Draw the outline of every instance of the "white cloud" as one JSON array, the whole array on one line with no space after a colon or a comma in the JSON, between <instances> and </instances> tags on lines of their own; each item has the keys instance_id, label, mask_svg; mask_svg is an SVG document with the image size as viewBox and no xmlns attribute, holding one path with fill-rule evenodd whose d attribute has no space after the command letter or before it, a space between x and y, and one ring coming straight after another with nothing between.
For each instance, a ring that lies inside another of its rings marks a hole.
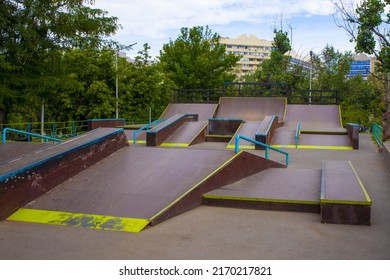
<instances>
[{"instance_id":1,"label":"white cloud","mask_svg":"<svg viewBox=\"0 0 390 280\"><path fill-rule=\"evenodd\" d=\"M157 55L163 43L168 43L170 38L175 39L180 33L180 27L188 27L209 25L213 31L218 33L222 36L237 36L243 33L252 33L266 39L272 40L272 29L283 24L285 29L289 29L286 24L291 23L295 29L302 20L309 18L315 21L318 16L327 16L332 17L334 6L330 0L214 0L133 0L129 1L121 0L96 0L95 7L107 10L111 16L117 16L123 29L119 30L115 38L122 43L127 44L138 42L138 50L146 42L152 46L153 55ZM309 25L307 30L293 30L301 33L314 32Z\"/></svg>"}]
</instances>

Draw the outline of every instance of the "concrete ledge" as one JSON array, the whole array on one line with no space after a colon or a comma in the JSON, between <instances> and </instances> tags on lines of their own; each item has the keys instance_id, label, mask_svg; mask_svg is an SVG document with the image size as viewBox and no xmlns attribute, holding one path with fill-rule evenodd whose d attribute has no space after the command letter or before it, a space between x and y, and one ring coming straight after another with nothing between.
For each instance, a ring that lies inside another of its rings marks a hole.
<instances>
[{"instance_id":1,"label":"concrete ledge","mask_svg":"<svg viewBox=\"0 0 390 280\"><path fill-rule=\"evenodd\" d=\"M371 200L362 183L352 165L350 161L323 161L321 188L321 197L320 201L321 215L321 222L324 223L344 224L361 225L371 225Z\"/></svg>"},{"instance_id":2,"label":"concrete ledge","mask_svg":"<svg viewBox=\"0 0 390 280\"><path fill-rule=\"evenodd\" d=\"M198 121L198 115L194 114L176 114L170 118L154 127L146 133L146 146L159 146L166 140L178 129L185 123L191 121Z\"/></svg>"}]
</instances>

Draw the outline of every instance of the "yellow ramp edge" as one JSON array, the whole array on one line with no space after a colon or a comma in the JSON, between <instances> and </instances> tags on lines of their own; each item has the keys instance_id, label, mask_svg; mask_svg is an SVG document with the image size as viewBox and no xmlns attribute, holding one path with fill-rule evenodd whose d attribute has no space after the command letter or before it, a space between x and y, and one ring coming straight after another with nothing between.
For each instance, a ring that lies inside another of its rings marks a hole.
<instances>
[{"instance_id":1,"label":"yellow ramp edge","mask_svg":"<svg viewBox=\"0 0 390 280\"><path fill-rule=\"evenodd\" d=\"M46 224L87 228L105 230L128 232L139 232L149 224L149 220L143 219L108 216L91 214L85 214L46 210L30 209L26 208L22 208L10 216L7 220L12 221L26 222Z\"/></svg>"},{"instance_id":2,"label":"yellow ramp edge","mask_svg":"<svg viewBox=\"0 0 390 280\"><path fill-rule=\"evenodd\" d=\"M163 143L159 146L164 147L188 147L189 145L189 143Z\"/></svg>"}]
</instances>

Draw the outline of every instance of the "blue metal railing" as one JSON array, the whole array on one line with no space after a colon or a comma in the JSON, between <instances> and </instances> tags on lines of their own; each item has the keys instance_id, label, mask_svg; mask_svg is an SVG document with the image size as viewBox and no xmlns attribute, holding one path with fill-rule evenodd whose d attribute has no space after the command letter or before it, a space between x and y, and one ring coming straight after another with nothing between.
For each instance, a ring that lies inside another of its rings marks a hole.
<instances>
[{"instance_id":1,"label":"blue metal railing","mask_svg":"<svg viewBox=\"0 0 390 280\"><path fill-rule=\"evenodd\" d=\"M382 127L375 123L372 123L371 130L372 133L377 143L381 148L382 146Z\"/></svg>"},{"instance_id":2,"label":"blue metal railing","mask_svg":"<svg viewBox=\"0 0 390 280\"><path fill-rule=\"evenodd\" d=\"M150 123L149 123L133 132L133 143L136 143L136 138L138 133L143 130L149 130L151 126L157 125L162 122L166 120L156 120L154 121Z\"/></svg>"},{"instance_id":3,"label":"blue metal railing","mask_svg":"<svg viewBox=\"0 0 390 280\"><path fill-rule=\"evenodd\" d=\"M44 130L45 134L54 138L59 138L61 139L73 137L86 132L88 127L87 121L66 121L62 122L46 122L44 125ZM37 122L32 122L28 123L18 123L2 124L3 128L4 127L20 130L41 135L41 123ZM25 140L29 142L31 141L31 135L27 135Z\"/></svg>"},{"instance_id":4,"label":"blue metal railing","mask_svg":"<svg viewBox=\"0 0 390 280\"><path fill-rule=\"evenodd\" d=\"M256 145L259 145L265 148L265 158L268 159L268 150L270 149L285 155L286 157L286 166L288 166L289 158L289 157L288 153L276 148L270 146L261 142L255 140L239 134L236 136L235 143L235 153L238 153L239 149L239 143L240 139L242 139L252 143Z\"/></svg>"},{"instance_id":5,"label":"blue metal railing","mask_svg":"<svg viewBox=\"0 0 390 280\"><path fill-rule=\"evenodd\" d=\"M295 144L296 148L298 148L299 142L299 136L301 132L301 127L300 122L298 122L295 135Z\"/></svg>"},{"instance_id":6,"label":"blue metal railing","mask_svg":"<svg viewBox=\"0 0 390 280\"><path fill-rule=\"evenodd\" d=\"M3 132L2 133L2 143L4 143L6 142L7 132L12 132L20 134L23 134L27 136L40 138L41 139L45 139L45 141L46 143L50 141L59 142L63 142L60 139L46 136L41 135L19 130L14 129L10 128L4 128Z\"/></svg>"}]
</instances>

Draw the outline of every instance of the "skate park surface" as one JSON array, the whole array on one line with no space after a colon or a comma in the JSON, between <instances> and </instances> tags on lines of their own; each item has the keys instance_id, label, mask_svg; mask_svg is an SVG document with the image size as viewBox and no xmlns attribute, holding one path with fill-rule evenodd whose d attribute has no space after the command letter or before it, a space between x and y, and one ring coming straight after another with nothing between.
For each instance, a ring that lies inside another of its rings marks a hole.
<instances>
[{"instance_id":1,"label":"skate park surface","mask_svg":"<svg viewBox=\"0 0 390 280\"><path fill-rule=\"evenodd\" d=\"M67 227L10 221L0 221L0 259L7 259L305 259L358 259L362 260L375 259L390 259L390 218L388 214L390 210L390 190L389 186L390 176L376 147L369 134L365 134L361 136L360 150L342 151L314 150L290 150L290 168L320 168L322 159L351 159L373 201L372 210L372 227L362 226L327 224L319 223L319 215L312 213L299 213L279 211L264 211L202 206L146 229L139 233L105 231L74 227ZM205 143L191 147L191 149L213 149L225 146L220 143Z\"/></svg>"},{"instance_id":2,"label":"skate park surface","mask_svg":"<svg viewBox=\"0 0 390 280\"><path fill-rule=\"evenodd\" d=\"M61 226L50 224L29 223L10 220L0 221L0 259L7 259L389 259L390 232L389 205L390 192L389 184L390 178L382 157L369 134L360 134L360 150L287 149L290 156L288 171L295 170L299 177L316 177L325 160L347 160L352 163L373 202L371 208L371 226L328 224L320 223L320 216L316 213L239 209L201 205L183 213L175 213L168 219L164 219L138 233L97 230L84 227ZM176 177L166 174L171 168L166 168L176 156L188 159L180 162L182 168L178 170L190 187L225 162L233 161L234 152L226 149L226 143L205 142L183 148L158 148L146 147L141 144L132 144L115 152L32 202L26 208L53 208L63 205L70 209L59 208L63 211L87 213L89 208L110 210L112 216L121 216L120 211L131 211L126 203L130 201L132 206L137 205L137 201L131 201L131 194L126 195L125 191L110 194L103 189L113 183L120 187L121 180L129 180L137 186L149 181L151 186L146 189L153 190L154 178L162 180ZM182 189L176 194L170 193L177 190L177 182L172 181L169 194L143 193L149 200L147 206L139 207L148 213L141 213L139 218L158 217L162 207L179 196L185 198L191 194ZM163 155L157 158L166 158L165 162L147 162L137 161L137 158L148 152ZM280 164L284 164L284 156L271 152L270 159ZM77 186L95 185L102 189L96 190L89 188L79 192ZM252 149L249 153L264 158L264 151ZM168 200L160 206L155 202L157 197L164 197ZM140 178L125 178L131 172L140 173ZM149 168L157 170L155 175L143 171ZM197 172L189 172L189 167L193 168L194 161ZM112 177L103 176L102 169L107 171ZM138 166L129 168L131 164L138 162ZM229 191L233 190L234 185L228 185ZM94 199L101 203L94 206ZM262 178L248 177L256 181ZM131 149L131 156L125 157ZM207 165L201 158L207 159ZM90 201L90 204L79 203ZM149 206L157 207L151 210ZM208 162L211 157L214 161Z\"/></svg>"}]
</instances>

